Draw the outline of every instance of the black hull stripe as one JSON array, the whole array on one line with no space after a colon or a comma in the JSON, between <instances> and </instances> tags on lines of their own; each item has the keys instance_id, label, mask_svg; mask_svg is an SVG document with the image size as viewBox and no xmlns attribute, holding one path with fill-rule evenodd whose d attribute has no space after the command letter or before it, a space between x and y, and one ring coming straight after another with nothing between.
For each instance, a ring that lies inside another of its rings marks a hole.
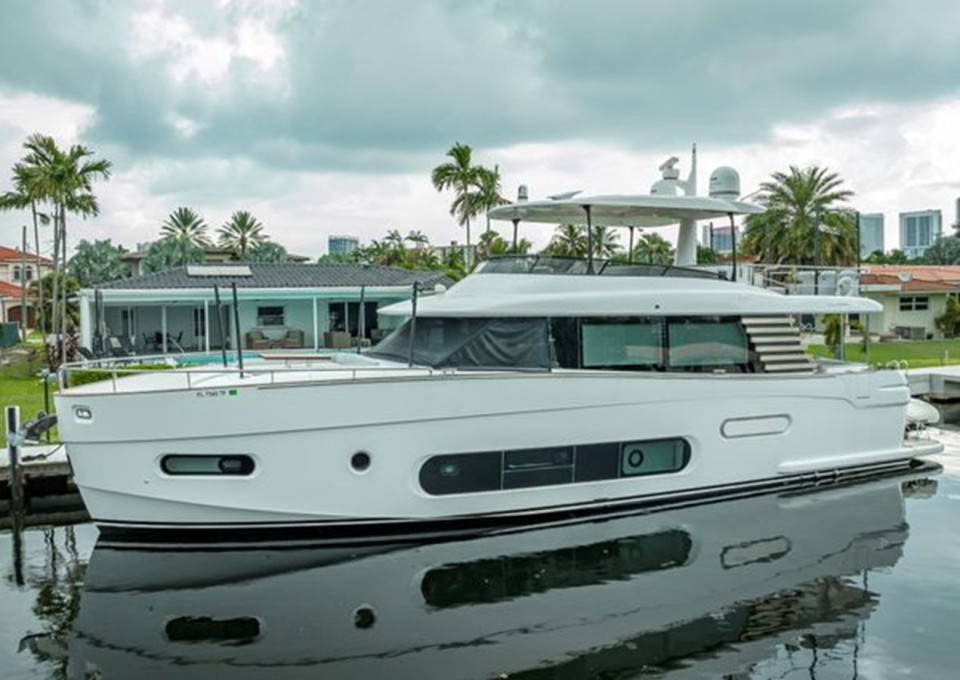
<instances>
[{"instance_id":1,"label":"black hull stripe","mask_svg":"<svg viewBox=\"0 0 960 680\"><path fill-rule=\"evenodd\" d=\"M375 543L405 541L441 540L548 525L562 524L599 518L606 519L647 511L670 509L714 501L750 497L775 492L811 490L826 486L837 486L901 474L906 471L933 472L940 468L936 464L915 460L902 461L838 470L828 473L810 473L740 484L705 487L680 493L651 495L505 513L468 515L423 519L355 520L202 524L190 523L128 523L96 521L101 534L101 543L157 545L205 546L229 543L268 543L280 541L335 543Z\"/></svg>"}]
</instances>

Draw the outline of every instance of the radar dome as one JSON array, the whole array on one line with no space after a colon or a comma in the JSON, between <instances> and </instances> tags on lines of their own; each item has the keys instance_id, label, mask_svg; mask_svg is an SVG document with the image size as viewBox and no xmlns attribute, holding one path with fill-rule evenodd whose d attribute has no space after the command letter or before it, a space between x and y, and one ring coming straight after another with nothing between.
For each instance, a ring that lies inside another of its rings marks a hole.
<instances>
[{"instance_id":1,"label":"radar dome","mask_svg":"<svg viewBox=\"0 0 960 680\"><path fill-rule=\"evenodd\" d=\"M733 167L723 166L714 170L711 174L709 180L709 196L712 198L732 200L737 200L740 196L740 178L738 173Z\"/></svg>"}]
</instances>

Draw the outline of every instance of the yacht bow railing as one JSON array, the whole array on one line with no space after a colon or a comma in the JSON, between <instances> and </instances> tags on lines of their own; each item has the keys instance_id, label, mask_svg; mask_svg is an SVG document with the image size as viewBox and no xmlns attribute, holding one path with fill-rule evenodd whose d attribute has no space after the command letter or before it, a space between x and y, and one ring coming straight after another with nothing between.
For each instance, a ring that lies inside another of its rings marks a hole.
<instances>
[{"instance_id":1,"label":"yacht bow railing","mask_svg":"<svg viewBox=\"0 0 960 680\"><path fill-rule=\"evenodd\" d=\"M282 366L247 362L242 368L236 364L224 367L217 361L209 364L181 365L173 363L169 355L137 356L119 359L111 358L64 364L57 373L59 388L63 390L77 385L71 376L96 374L96 379L78 379L82 385L110 381L110 393L125 393L169 391L187 389L224 389L248 384L269 385L303 381L304 376L315 374L306 381L315 382L326 380L358 380L364 377L404 374L420 376L449 374L451 370L417 366L354 365L335 363L335 353L321 354L261 355L262 360L283 362ZM118 382L121 378L155 372L158 376L157 382L148 385L119 387ZM217 360L219 356L204 354L181 355L177 357L200 356ZM226 376L232 377L236 381L219 381Z\"/></svg>"}]
</instances>

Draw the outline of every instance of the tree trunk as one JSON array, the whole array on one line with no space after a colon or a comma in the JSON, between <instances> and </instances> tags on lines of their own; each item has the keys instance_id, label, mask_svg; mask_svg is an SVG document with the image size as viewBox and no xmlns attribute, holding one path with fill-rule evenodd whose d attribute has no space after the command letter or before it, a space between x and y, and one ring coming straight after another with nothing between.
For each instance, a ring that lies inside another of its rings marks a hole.
<instances>
[{"instance_id":1,"label":"tree trunk","mask_svg":"<svg viewBox=\"0 0 960 680\"><path fill-rule=\"evenodd\" d=\"M65 215L65 210L61 210L61 245L62 251L61 264L63 271L63 279L61 287L61 323L62 327L61 338L61 365L67 362L67 345L66 341L67 319L66 308L67 310L67 289L66 282L67 260L66 226Z\"/></svg>"},{"instance_id":2,"label":"tree trunk","mask_svg":"<svg viewBox=\"0 0 960 680\"><path fill-rule=\"evenodd\" d=\"M38 216L35 202L31 202L31 206L34 230L35 246L35 251L37 258L37 272L38 300L37 304L38 310L37 322L41 333L41 337L46 341L46 323L45 312L43 304L44 299L43 292L42 278L43 278L40 248L38 221Z\"/></svg>"},{"instance_id":3,"label":"tree trunk","mask_svg":"<svg viewBox=\"0 0 960 680\"><path fill-rule=\"evenodd\" d=\"M59 290L59 259L60 247L59 216L60 206L54 203L54 234L52 284L51 307L51 331L54 335L55 343L59 342L58 330L59 326L58 300Z\"/></svg>"}]
</instances>

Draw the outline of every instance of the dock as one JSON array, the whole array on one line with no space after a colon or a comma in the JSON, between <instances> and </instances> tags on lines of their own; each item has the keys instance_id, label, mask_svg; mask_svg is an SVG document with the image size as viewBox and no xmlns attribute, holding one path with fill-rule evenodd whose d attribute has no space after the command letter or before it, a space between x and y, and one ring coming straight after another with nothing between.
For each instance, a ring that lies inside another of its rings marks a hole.
<instances>
[{"instance_id":1,"label":"dock","mask_svg":"<svg viewBox=\"0 0 960 680\"><path fill-rule=\"evenodd\" d=\"M20 448L21 468L25 506L23 526L34 526L44 524L69 524L88 521L89 517L72 478L72 471L64 449L61 444L29 445ZM7 449L0 450L0 530L13 527L10 455Z\"/></svg>"},{"instance_id":2,"label":"dock","mask_svg":"<svg viewBox=\"0 0 960 680\"><path fill-rule=\"evenodd\" d=\"M911 369L906 372L912 396L925 398L935 401L946 401L960 399L960 365L952 365L939 367Z\"/></svg>"}]
</instances>

